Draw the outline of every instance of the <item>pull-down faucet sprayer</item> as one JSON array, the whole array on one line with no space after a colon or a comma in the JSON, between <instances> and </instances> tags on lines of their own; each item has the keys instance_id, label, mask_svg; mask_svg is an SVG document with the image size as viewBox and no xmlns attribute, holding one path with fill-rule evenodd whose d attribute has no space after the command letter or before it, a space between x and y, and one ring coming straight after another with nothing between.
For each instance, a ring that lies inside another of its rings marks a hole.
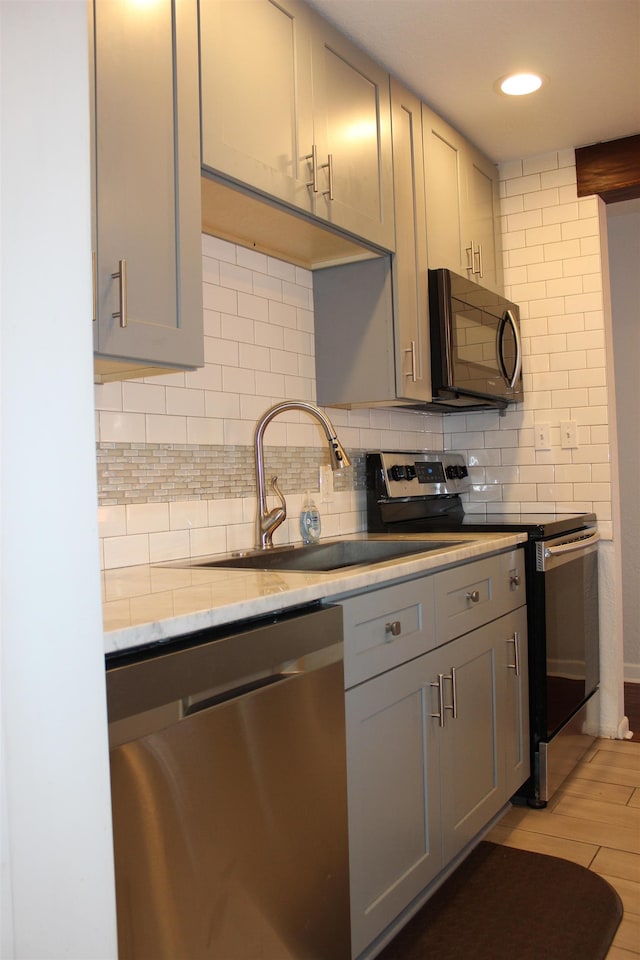
<instances>
[{"instance_id":1,"label":"pull-down faucet sprayer","mask_svg":"<svg viewBox=\"0 0 640 960\"><path fill-rule=\"evenodd\" d=\"M328 417L317 407L305 401L284 401L268 409L256 424L254 439L254 448L257 500L256 543L258 548L271 548L273 534L277 528L286 518L286 501L277 483L277 476L271 477L273 488L280 501L280 506L273 508L270 512L267 508L263 440L265 429L271 421L282 412L293 410L299 410L313 416L323 427L328 442L331 466L334 471L350 466L350 460L337 437L335 429Z\"/></svg>"}]
</instances>

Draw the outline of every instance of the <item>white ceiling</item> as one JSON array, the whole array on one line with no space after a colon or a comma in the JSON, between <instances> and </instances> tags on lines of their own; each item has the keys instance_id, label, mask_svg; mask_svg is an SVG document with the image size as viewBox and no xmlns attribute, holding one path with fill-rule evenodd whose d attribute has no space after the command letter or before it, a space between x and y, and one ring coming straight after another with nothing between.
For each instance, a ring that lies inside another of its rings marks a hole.
<instances>
[{"instance_id":1,"label":"white ceiling","mask_svg":"<svg viewBox=\"0 0 640 960\"><path fill-rule=\"evenodd\" d=\"M640 0L308 0L311 5L364 48L497 163L640 133ZM495 80L514 70L536 71L548 77L548 82L540 92L526 97L508 98L494 90Z\"/></svg>"}]
</instances>

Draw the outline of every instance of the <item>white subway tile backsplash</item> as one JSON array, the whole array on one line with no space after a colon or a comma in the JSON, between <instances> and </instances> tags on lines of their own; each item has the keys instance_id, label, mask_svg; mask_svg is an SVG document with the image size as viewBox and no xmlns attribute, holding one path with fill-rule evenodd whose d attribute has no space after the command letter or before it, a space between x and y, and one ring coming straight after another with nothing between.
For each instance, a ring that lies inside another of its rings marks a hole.
<instances>
[{"instance_id":1,"label":"white subway tile backsplash","mask_svg":"<svg viewBox=\"0 0 640 960\"><path fill-rule=\"evenodd\" d=\"M528 175L536 173L540 173L551 170L557 169L559 165L557 152L551 152L546 154L540 155L522 160L522 170L523 174Z\"/></svg>"},{"instance_id":2,"label":"white subway tile backsplash","mask_svg":"<svg viewBox=\"0 0 640 960\"><path fill-rule=\"evenodd\" d=\"M467 502L467 510L513 510L596 509L605 523L610 515L609 441L598 201L576 197L574 151L561 151L501 165L501 216L507 295L520 304L524 350L525 400L502 416L495 412L428 416L395 409L329 410L346 448L462 449L473 472L474 488ZM284 399L315 399L313 272L209 236L202 236L206 366L202 370L95 388L99 441L104 442L252 446L255 421L272 404ZM165 503L103 506L99 514L105 567L250 547L254 538L255 497L171 501L170 490ZM364 522L364 491L337 491L331 503L321 505L325 537L362 529ZM323 447L321 432L306 418L296 413L270 423L265 445ZM578 449L560 449L560 419L574 419L578 426ZM534 450L534 419L551 423L552 450ZM279 534L297 540L297 492L288 493L291 517Z\"/></svg>"},{"instance_id":3,"label":"white subway tile backsplash","mask_svg":"<svg viewBox=\"0 0 640 960\"><path fill-rule=\"evenodd\" d=\"M164 416L153 414L149 414L145 416L146 424L146 442L150 444L183 444L187 443L187 432L186 417L174 416Z\"/></svg>"},{"instance_id":4,"label":"white subway tile backsplash","mask_svg":"<svg viewBox=\"0 0 640 960\"><path fill-rule=\"evenodd\" d=\"M99 426L99 439L104 442L117 442L137 443L146 441L145 414L120 412L101 411L98 418Z\"/></svg>"}]
</instances>

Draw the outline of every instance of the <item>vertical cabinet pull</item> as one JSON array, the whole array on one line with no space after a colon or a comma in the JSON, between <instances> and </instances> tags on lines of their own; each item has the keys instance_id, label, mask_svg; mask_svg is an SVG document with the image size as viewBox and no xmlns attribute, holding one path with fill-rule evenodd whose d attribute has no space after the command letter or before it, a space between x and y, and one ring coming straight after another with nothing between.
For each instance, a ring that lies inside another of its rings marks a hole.
<instances>
[{"instance_id":1,"label":"vertical cabinet pull","mask_svg":"<svg viewBox=\"0 0 640 960\"><path fill-rule=\"evenodd\" d=\"M452 700L451 705L445 705L444 710L450 710L452 715L452 719L457 719L457 693L456 670L452 666L450 675L444 676L444 680L451 680L452 696Z\"/></svg>"},{"instance_id":2,"label":"vertical cabinet pull","mask_svg":"<svg viewBox=\"0 0 640 960\"><path fill-rule=\"evenodd\" d=\"M438 712L430 714L433 718L437 718L439 722L439 727L444 727L445 723L444 716L444 675L439 673L437 681L430 683L430 687L438 689Z\"/></svg>"},{"instance_id":3,"label":"vertical cabinet pull","mask_svg":"<svg viewBox=\"0 0 640 960\"><path fill-rule=\"evenodd\" d=\"M465 248L465 252L467 255L467 265L466 269L473 275L475 273L474 266L474 246L473 239L471 239L470 244Z\"/></svg>"},{"instance_id":4,"label":"vertical cabinet pull","mask_svg":"<svg viewBox=\"0 0 640 960\"><path fill-rule=\"evenodd\" d=\"M316 144L313 144L311 153L302 158L311 162L311 167L312 179L305 184L310 187L311 187L314 193L318 193L318 173L317 150Z\"/></svg>"},{"instance_id":5,"label":"vertical cabinet pull","mask_svg":"<svg viewBox=\"0 0 640 960\"><path fill-rule=\"evenodd\" d=\"M445 710L451 711L452 719L457 719L457 691L456 670L452 666L450 674L446 675L439 673L436 681L430 683L430 687L438 689L438 712L430 715L438 719L440 728L445 726ZM445 680L451 681L452 693L452 697L451 704L445 704L444 684Z\"/></svg>"},{"instance_id":6,"label":"vertical cabinet pull","mask_svg":"<svg viewBox=\"0 0 640 960\"><path fill-rule=\"evenodd\" d=\"M328 169L328 190L323 191L323 196L328 196L330 201L334 201L334 188L333 165L333 155L329 153L327 163L320 165L320 169Z\"/></svg>"},{"instance_id":7,"label":"vertical cabinet pull","mask_svg":"<svg viewBox=\"0 0 640 960\"><path fill-rule=\"evenodd\" d=\"M464 249L467 256L467 264L466 269L473 276L477 276L481 278L484 276L482 250L482 243L475 244L472 238L470 244Z\"/></svg>"},{"instance_id":8,"label":"vertical cabinet pull","mask_svg":"<svg viewBox=\"0 0 640 960\"><path fill-rule=\"evenodd\" d=\"M410 373L405 375L411 377L412 382L417 382L416 348L416 341L411 339L409 348L405 348L404 352L410 354L411 364Z\"/></svg>"},{"instance_id":9,"label":"vertical cabinet pull","mask_svg":"<svg viewBox=\"0 0 640 960\"><path fill-rule=\"evenodd\" d=\"M126 260L122 258L119 262L119 270L111 274L112 279L119 278L119 303L120 307L119 311L112 313L112 318L120 320L120 327L125 328L128 322L127 313L127 294L126 271Z\"/></svg>"},{"instance_id":10,"label":"vertical cabinet pull","mask_svg":"<svg viewBox=\"0 0 640 960\"><path fill-rule=\"evenodd\" d=\"M514 669L516 677L520 676L520 637L518 632L514 630L514 637L508 639L506 643L513 643L514 647L514 664L507 664L508 669Z\"/></svg>"}]
</instances>

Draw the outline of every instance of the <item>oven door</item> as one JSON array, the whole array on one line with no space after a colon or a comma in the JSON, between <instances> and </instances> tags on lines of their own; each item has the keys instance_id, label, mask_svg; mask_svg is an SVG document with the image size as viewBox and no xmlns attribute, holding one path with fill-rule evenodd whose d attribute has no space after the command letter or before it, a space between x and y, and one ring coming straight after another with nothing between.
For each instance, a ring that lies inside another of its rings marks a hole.
<instances>
[{"instance_id":1,"label":"oven door","mask_svg":"<svg viewBox=\"0 0 640 960\"><path fill-rule=\"evenodd\" d=\"M536 579L542 578L541 598L546 642L546 729L539 730L542 739L550 739L598 687L599 670L598 587L597 546L599 535L594 528L587 528L581 531L536 543Z\"/></svg>"}]
</instances>

